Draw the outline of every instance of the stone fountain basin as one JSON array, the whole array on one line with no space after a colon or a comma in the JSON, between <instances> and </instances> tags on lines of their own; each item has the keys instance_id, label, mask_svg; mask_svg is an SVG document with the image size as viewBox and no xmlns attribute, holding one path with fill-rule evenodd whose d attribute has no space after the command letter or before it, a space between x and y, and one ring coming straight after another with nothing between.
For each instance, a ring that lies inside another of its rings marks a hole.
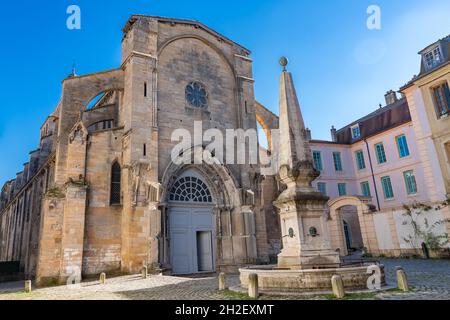
<instances>
[{"instance_id":1,"label":"stone fountain basin","mask_svg":"<svg viewBox=\"0 0 450 320\"><path fill-rule=\"evenodd\" d=\"M258 274L258 279L259 291L263 293L275 294L278 293L289 293L322 292L328 292L332 290L331 279L334 275L340 275L343 279L345 290L368 290L367 281L371 274L368 273L368 267L374 264L368 264L363 266L353 266L324 269L302 270L279 269L275 266L253 266L240 269L240 274L241 288L248 289L249 277L250 274ZM385 274L383 265L379 265L381 272L381 287L386 286Z\"/></svg>"}]
</instances>

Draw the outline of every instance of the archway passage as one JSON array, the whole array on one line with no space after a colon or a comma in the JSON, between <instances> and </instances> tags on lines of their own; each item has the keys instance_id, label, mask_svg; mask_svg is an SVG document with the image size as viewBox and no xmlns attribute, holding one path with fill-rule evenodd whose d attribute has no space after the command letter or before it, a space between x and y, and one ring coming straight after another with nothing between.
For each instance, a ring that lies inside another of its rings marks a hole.
<instances>
[{"instance_id":1,"label":"archway passage","mask_svg":"<svg viewBox=\"0 0 450 320\"><path fill-rule=\"evenodd\" d=\"M213 213L213 199L209 188L200 175L194 171L190 170L182 175L173 185L168 196L171 257L172 273L175 275L184 275L215 271L215 250L214 245L215 233L215 221Z\"/></svg>"},{"instance_id":2,"label":"archway passage","mask_svg":"<svg viewBox=\"0 0 450 320\"><path fill-rule=\"evenodd\" d=\"M361 227L358 215L357 208L354 206L346 206L339 209L339 217L342 222L342 226L344 234L345 242L345 246L347 250L347 254L350 255L355 252L363 250L364 245L362 237Z\"/></svg>"},{"instance_id":3,"label":"archway passage","mask_svg":"<svg viewBox=\"0 0 450 320\"><path fill-rule=\"evenodd\" d=\"M365 216L370 210L369 205L369 199L364 197L356 197L344 196L329 201L328 205L330 209L330 219L329 223L331 244L334 249L339 251L341 256L347 256L365 247L370 249L370 244L367 237L369 232Z\"/></svg>"}]
</instances>

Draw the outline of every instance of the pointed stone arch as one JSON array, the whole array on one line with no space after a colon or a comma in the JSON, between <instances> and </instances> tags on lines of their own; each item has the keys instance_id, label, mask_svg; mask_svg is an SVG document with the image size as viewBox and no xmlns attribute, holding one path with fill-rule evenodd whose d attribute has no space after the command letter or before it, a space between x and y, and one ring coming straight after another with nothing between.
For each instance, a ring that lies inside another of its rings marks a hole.
<instances>
[{"instance_id":1,"label":"pointed stone arch","mask_svg":"<svg viewBox=\"0 0 450 320\"><path fill-rule=\"evenodd\" d=\"M168 46L177 41L185 39L195 39L203 43L210 48L223 59L223 60L228 66L235 79L236 79L237 76L233 64L218 47L205 38L198 35L192 34L184 34L186 35L182 35L176 36L168 40L163 44L160 47L157 53L157 56L160 57Z\"/></svg>"},{"instance_id":2,"label":"pointed stone arch","mask_svg":"<svg viewBox=\"0 0 450 320\"><path fill-rule=\"evenodd\" d=\"M256 121L260 124L266 135L268 144L269 151L274 150L273 145L273 139L271 130L279 128L279 118L260 103L256 101L255 105L256 111Z\"/></svg>"},{"instance_id":3,"label":"pointed stone arch","mask_svg":"<svg viewBox=\"0 0 450 320\"><path fill-rule=\"evenodd\" d=\"M163 175L162 182L162 190L161 199L163 202L167 202L168 195L173 185L181 174L186 171L191 169L197 171L205 180L205 181L210 188L214 200L214 204L218 207L231 209L242 206L237 182L230 171L226 166L219 164L208 164L204 162L200 165L191 164L185 165L180 165L176 164L172 161L167 167ZM187 151L187 155L193 155L193 149Z\"/></svg>"}]
</instances>

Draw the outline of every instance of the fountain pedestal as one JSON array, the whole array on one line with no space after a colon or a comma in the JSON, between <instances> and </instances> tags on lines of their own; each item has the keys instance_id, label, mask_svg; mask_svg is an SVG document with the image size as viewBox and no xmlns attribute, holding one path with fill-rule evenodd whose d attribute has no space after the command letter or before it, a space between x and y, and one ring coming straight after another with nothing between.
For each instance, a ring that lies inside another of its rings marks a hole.
<instances>
[{"instance_id":1,"label":"fountain pedestal","mask_svg":"<svg viewBox=\"0 0 450 320\"><path fill-rule=\"evenodd\" d=\"M340 266L340 259L339 254L332 249L327 222L326 205L328 198L323 195L310 186L311 181L316 178L318 174L309 162L302 162L291 171L286 167L281 167L280 174L281 181L287 185L287 189L282 193L274 204L278 208L281 221L281 226L283 238L283 248L281 253L278 257L278 267L282 269L302 270L307 269L312 269L335 268Z\"/></svg>"}]
</instances>

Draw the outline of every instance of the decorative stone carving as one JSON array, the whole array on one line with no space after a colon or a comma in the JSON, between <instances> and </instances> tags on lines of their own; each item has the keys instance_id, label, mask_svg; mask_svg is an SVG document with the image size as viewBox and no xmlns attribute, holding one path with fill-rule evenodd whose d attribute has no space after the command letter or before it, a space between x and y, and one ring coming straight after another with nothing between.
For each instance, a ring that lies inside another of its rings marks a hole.
<instances>
[{"instance_id":1,"label":"decorative stone carving","mask_svg":"<svg viewBox=\"0 0 450 320\"><path fill-rule=\"evenodd\" d=\"M245 206L254 206L255 204L255 192L254 192L251 190L241 190L242 194L242 204Z\"/></svg>"},{"instance_id":2,"label":"decorative stone carving","mask_svg":"<svg viewBox=\"0 0 450 320\"><path fill-rule=\"evenodd\" d=\"M81 145L85 144L86 140L87 140L88 132L83 123L81 121L77 123L69 135L69 143L72 144L75 140L79 141Z\"/></svg>"}]
</instances>

